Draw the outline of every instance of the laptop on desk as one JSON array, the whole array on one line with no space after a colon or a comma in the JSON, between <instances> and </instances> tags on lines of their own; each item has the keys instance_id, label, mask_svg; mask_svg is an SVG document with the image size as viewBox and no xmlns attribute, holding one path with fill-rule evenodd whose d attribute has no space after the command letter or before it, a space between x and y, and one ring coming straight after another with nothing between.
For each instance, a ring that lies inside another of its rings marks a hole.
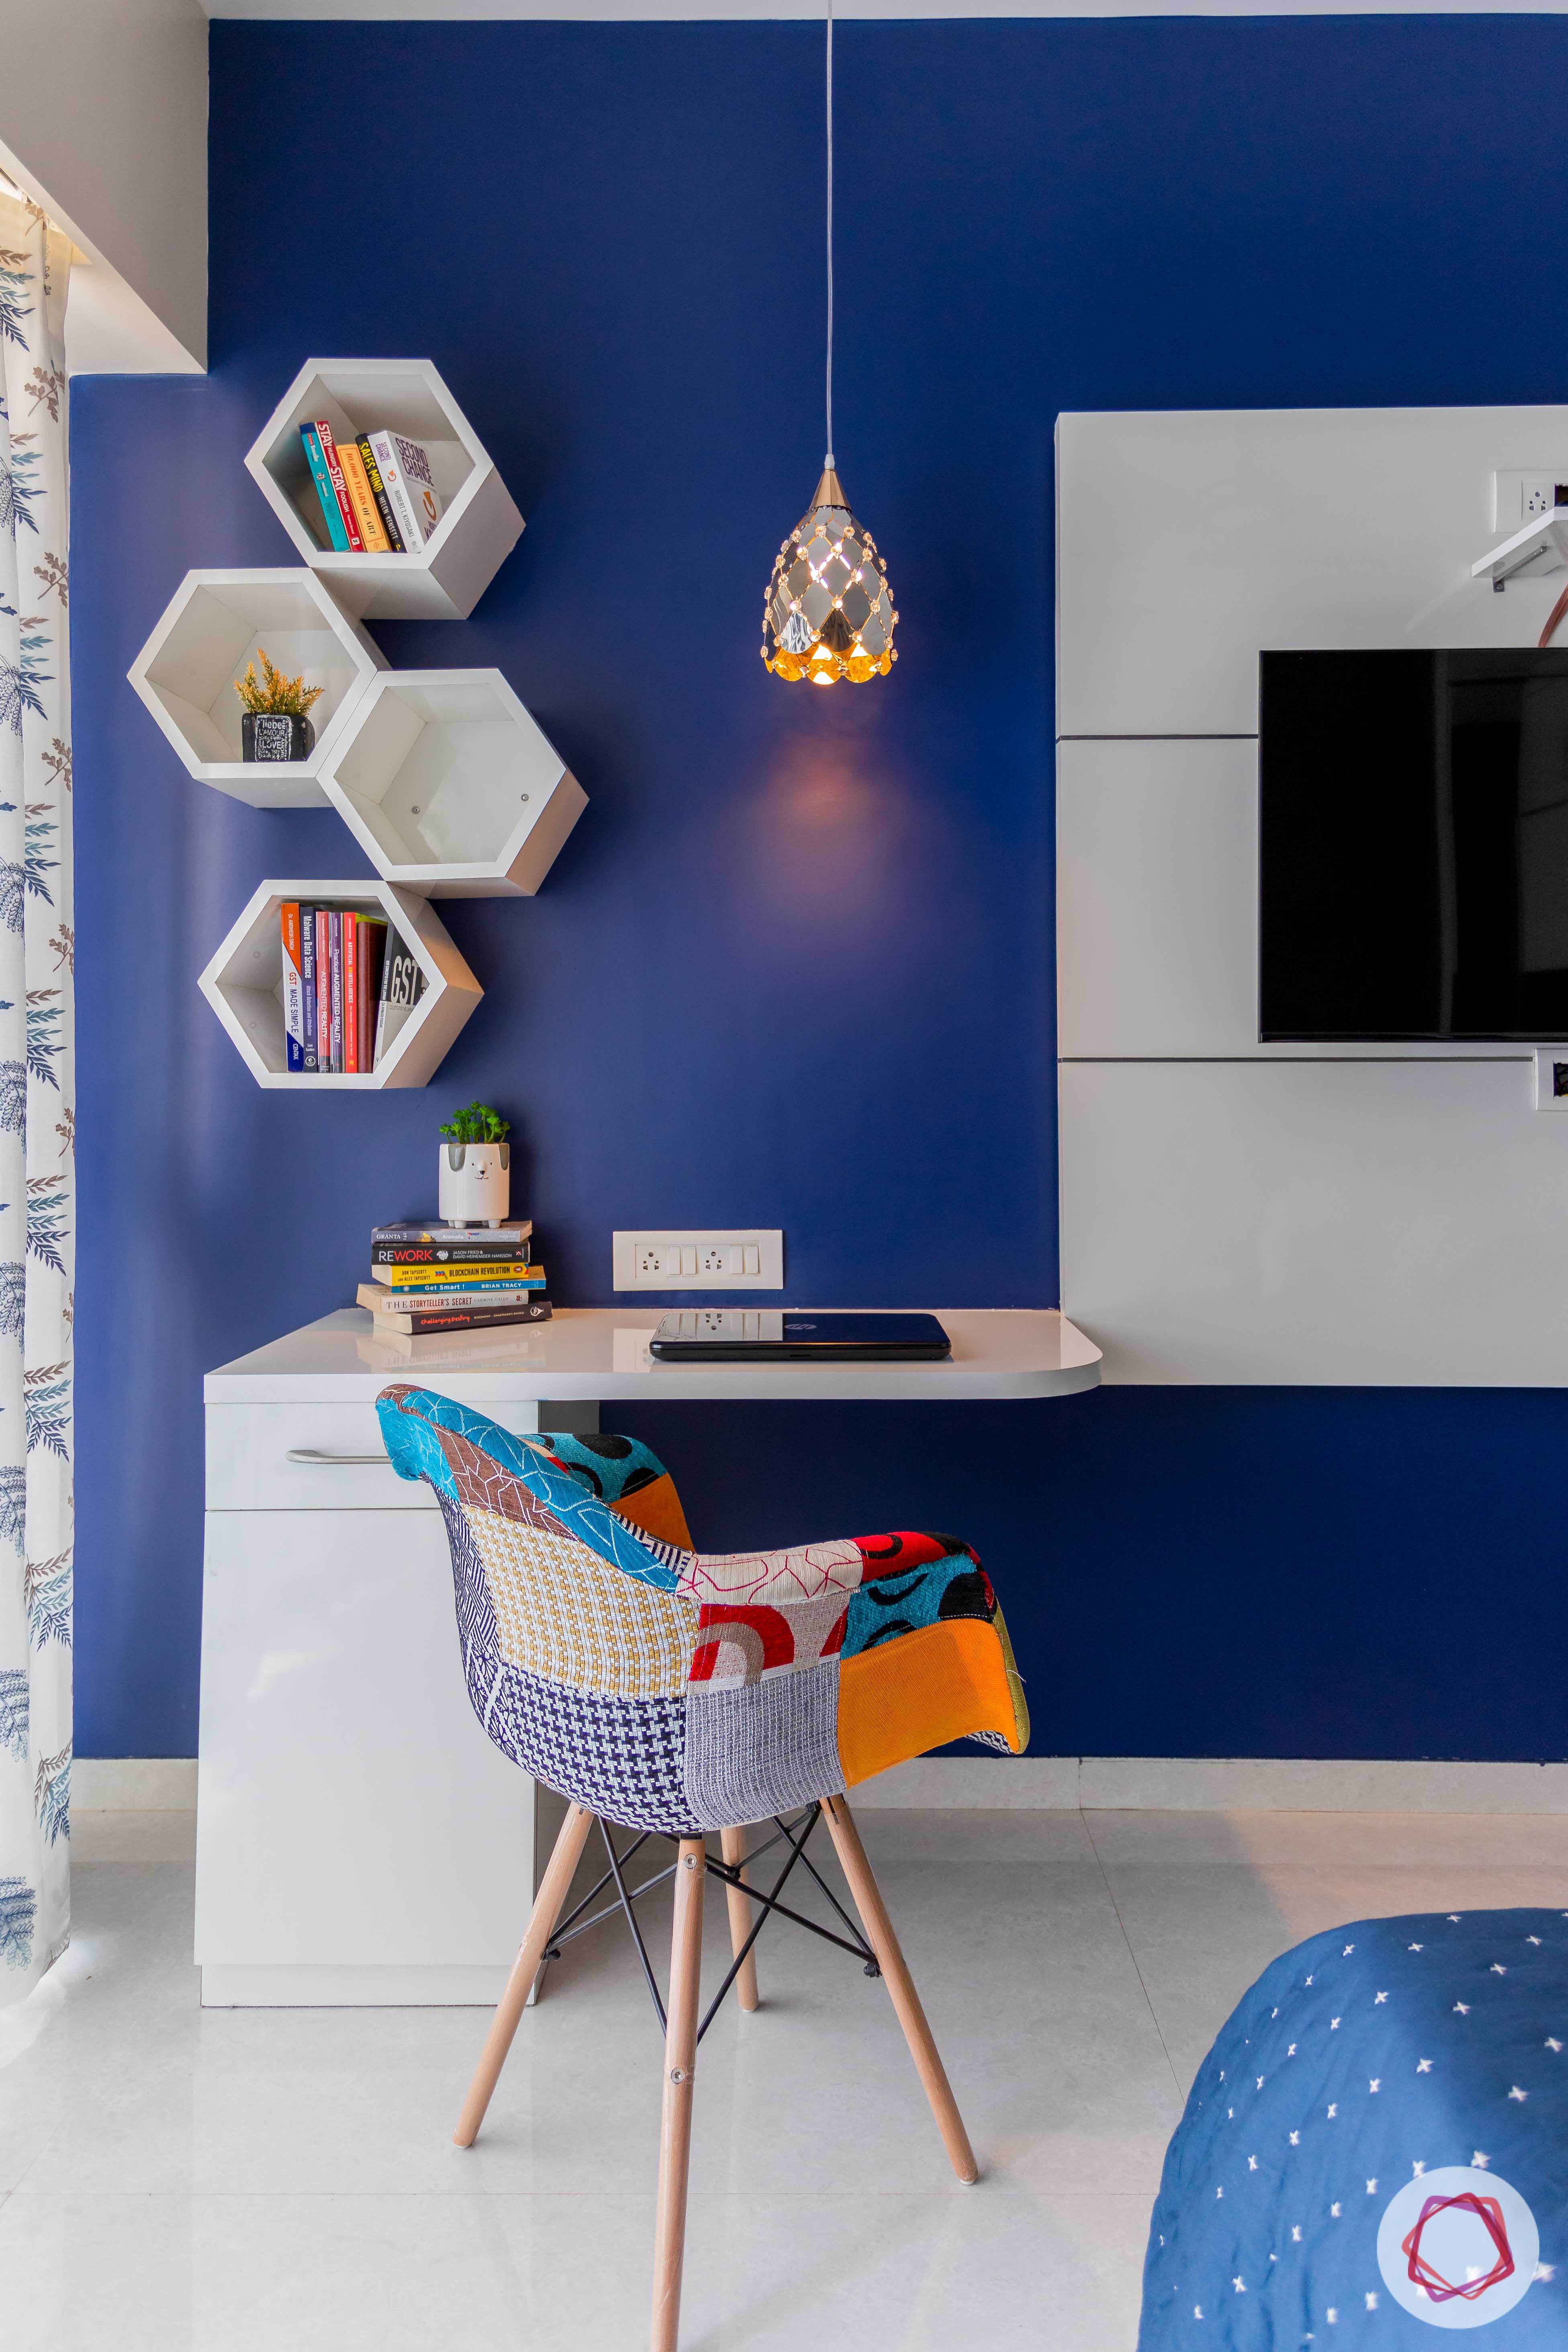
<instances>
[{"instance_id":1,"label":"laptop on desk","mask_svg":"<svg viewBox=\"0 0 1568 2352\"><path fill-rule=\"evenodd\" d=\"M941 1322L930 1313L826 1311L739 1308L681 1309L665 1316L649 1342L649 1356L657 1362L687 1362L808 1360L824 1361L940 1361L951 1357L951 1342Z\"/></svg>"}]
</instances>

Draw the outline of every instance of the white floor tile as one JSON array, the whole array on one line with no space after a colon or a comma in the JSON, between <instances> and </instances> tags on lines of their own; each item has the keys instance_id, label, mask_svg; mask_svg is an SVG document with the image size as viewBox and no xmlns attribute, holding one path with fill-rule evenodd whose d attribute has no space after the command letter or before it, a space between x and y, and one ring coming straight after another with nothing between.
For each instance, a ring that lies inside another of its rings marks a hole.
<instances>
[{"instance_id":1,"label":"white floor tile","mask_svg":"<svg viewBox=\"0 0 1568 2352\"><path fill-rule=\"evenodd\" d=\"M1539 1817L1123 1814L868 1812L861 1826L983 2163L977 2189L954 2183L882 1987L844 1956L781 1924L760 1945L761 2011L721 2011L699 2059L684 2352L779 2347L910 2352L977 2341L1041 2352L1127 2352L1134 2340L1147 2212L1184 2086L1233 2002L1277 1953L1314 1929L1383 1912L1563 1901L1568 1823ZM27 2002L0 2014L0 2290L11 2341L91 2352L396 2352L470 2336L494 2347L637 2347L646 2333L662 2051L633 1953L616 1923L572 1946L522 2026L479 2147L457 2151L449 2132L486 2021L468 2010L202 2011L191 1955L191 1824L166 1814L88 1817L76 1832L73 1948ZM705 1980L716 1987L729 1959L724 1908L714 1889L706 1927Z\"/></svg>"}]
</instances>

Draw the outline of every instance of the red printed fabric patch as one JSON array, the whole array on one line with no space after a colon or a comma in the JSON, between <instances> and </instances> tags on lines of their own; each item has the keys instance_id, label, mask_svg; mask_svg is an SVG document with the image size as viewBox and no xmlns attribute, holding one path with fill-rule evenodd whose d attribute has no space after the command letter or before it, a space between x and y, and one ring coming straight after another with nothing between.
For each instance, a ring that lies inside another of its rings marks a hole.
<instances>
[{"instance_id":1,"label":"red printed fabric patch","mask_svg":"<svg viewBox=\"0 0 1568 2352\"><path fill-rule=\"evenodd\" d=\"M723 1601L705 1603L700 1611L696 1646L689 1671L689 1682L715 1687L741 1687L778 1675L814 1667L837 1658L843 1645L847 1609L843 1592L830 1591L795 1604L765 1605Z\"/></svg>"},{"instance_id":2,"label":"red printed fabric patch","mask_svg":"<svg viewBox=\"0 0 1568 2352\"><path fill-rule=\"evenodd\" d=\"M900 1531L853 1538L865 1564L864 1574L868 1579L901 1572L947 1559L966 1558L978 1566L977 1554L959 1538L945 1535L911 1531Z\"/></svg>"}]
</instances>

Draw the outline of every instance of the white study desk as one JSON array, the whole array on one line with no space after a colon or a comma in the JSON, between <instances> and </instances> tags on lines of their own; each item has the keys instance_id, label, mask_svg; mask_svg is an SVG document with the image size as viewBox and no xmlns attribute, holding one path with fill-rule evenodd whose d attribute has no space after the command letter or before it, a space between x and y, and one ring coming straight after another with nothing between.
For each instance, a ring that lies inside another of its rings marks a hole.
<instances>
[{"instance_id":1,"label":"white study desk","mask_svg":"<svg viewBox=\"0 0 1568 2352\"><path fill-rule=\"evenodd\" d=\"M1100 1351L1058 1311L937 1309L953 1345L946 1363L656 1365L646 1352L659 1308L562 1309L548 1322L452 1343L409 1359L374 1339L364 1309L341 1309L206 1375L206 1481L195 1949L209 2005L494 2002L520 1942L534 1880L533 1784L493 1748L474 1717L461 1675L445 1528L428 1488L395 1475L381 1443L374 1400L395 1380L432 1385L517 1432L597 1429L600 1404L669 1401L1044 1401L1098 1386Z\"/></svg>"}]
</instances>

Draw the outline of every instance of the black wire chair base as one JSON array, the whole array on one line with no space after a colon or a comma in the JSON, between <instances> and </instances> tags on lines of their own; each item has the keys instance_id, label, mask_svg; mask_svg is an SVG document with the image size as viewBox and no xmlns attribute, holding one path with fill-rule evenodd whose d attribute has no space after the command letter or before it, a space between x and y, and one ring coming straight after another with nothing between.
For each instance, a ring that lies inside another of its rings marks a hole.
<instances>
[{"instance_id":1,"label":"black wire chair base","mask_svg":"<svg viewBox=\"0 0 1568 2352\"><path fill-rule=\"evenodd\" d=\"M805 1848L823 1814L820 1803L814 1803L789 1823L774 1815L774 1833L732 1865L708 1856L706 1872L760 1907L760 1913L699 2024L698 2041L704 2036L772 1915L784 1918L859 1959L868 1977L879 1977L880 1966L859 1929L806 1854ZM631 1887L626 1883L626 1866L652 1836L679 1846L679 1838L668 1832L641 1832L623 1852L616 1853L609 1824L601 1818L599 1825L609 1865L589 1891L557 1926L543 1956L546 1961L560 1959L565 1945L620 1912L628 1925L662 2034L668 2028L667 2013L636 1910L637 1902L673 1877L678 1864L672 1864ZM844 1936L779 1900L781 1892L798 1864L803 1865L848 1933ZM742 1873L782 1843L789 1846L789 1855L770 1889L761 1889L745 1880ZM583 1916L613 1881L616 1898L586 1917Z\"/></svg>"}]
</instances>

